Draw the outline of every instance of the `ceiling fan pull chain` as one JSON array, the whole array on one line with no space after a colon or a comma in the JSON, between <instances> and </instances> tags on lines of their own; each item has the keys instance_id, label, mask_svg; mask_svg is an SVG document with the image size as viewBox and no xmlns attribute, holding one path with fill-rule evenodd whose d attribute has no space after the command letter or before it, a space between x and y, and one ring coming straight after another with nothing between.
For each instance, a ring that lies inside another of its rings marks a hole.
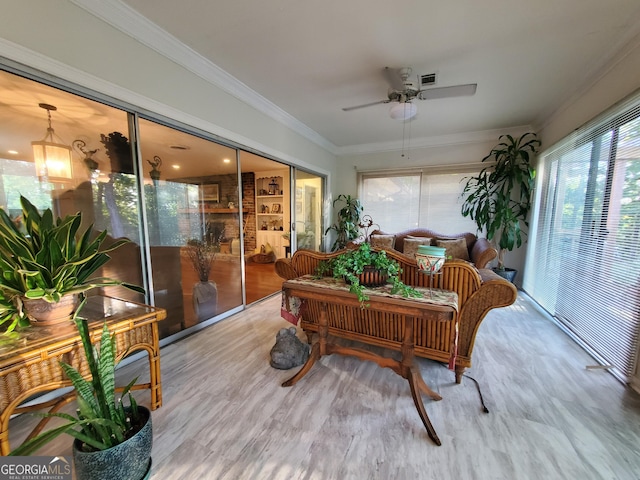
<instances>
[{"instance_id":1,"label":"ceiling fan pull chain","mask_svg":"<svg viewBox=\"0 0 640 480\"><path fill-rule=\"evenodd\" d=\"M411 133L411 124L412 120L410 117L409 121L408 134L407 156L407 160L411 159L410 158L410 151Z\"/></svg>"},{"instance_id":2,"label":"ceiling fan pull chain","mask_svg":"<svg viewBox=\"0 0 640 480\"><path fill-rule=\"evenodd\" d=\"M406 122L403 122L403 126L402 141L402 147L401 158L404 158L405 144L405 136Z\"/></svg>"}]
</instances>

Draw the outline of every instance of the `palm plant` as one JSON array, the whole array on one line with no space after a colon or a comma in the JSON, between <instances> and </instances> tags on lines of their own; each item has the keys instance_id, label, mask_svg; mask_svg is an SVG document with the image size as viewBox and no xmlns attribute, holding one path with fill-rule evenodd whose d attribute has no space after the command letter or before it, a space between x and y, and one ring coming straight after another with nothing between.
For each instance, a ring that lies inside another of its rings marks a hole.
<instances>
[{"instance_id":1,"label":"palm plant","mask_svg":"<svg viewBox=\"0 0 640 480\"><path fill-rule=\"evenodd\" d=\"M537 138L535 133L526 133L516 139L509 135L503 135L498 138L503 139L481 162L492 161L492 164L482 169L479 174L468 178L462 193L463 203L461 212L464 217L469 216L476 224L479 231L486 231L487 239L498 245L498 270L504 270L504 253L522 245L524 232L521 225L528 227L528 216L531 206L531 198L534 185L535 171L531 165L531 156L535 154L541 143Z\"/></svg>"},{"instance_id":2,"label":"palm plant","mask_svg":"<svg viewBox=\"0 0 640 480\"><path fill-rule=\"evenodd\" d=\"M341 194L333 202L334 209L337 202L343 202L344 204L337 212L338 221L325 230L325 235L331 231L336 231L337 237L330 249L333 251L345 248L350 241L357 239L360 235L360 229L359 225L361 221L361 216L363 208L360 202L357 198Z\"/></svg>"}]
</instances>

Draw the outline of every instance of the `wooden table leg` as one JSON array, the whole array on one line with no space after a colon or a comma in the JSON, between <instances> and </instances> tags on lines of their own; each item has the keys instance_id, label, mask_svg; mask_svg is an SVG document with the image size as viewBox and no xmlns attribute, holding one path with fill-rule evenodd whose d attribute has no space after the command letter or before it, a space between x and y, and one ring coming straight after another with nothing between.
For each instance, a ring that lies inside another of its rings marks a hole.
<instances>
[{"instance_id":1,"label":"wooden table leg","mask_svg":"<svg viewBox=\"0 0 640 480\"><path fill-rule=\"evenodd\" d=\"M407 379L409 383L413 400L420 417L427 431L430 438L440 447L441 442L428 416L422 400L421 393L423 391L435 400L440 400L442 397L428 387L424 381L418 368L414 364L414 319L406 317L404 319L405 324L403 340L401 350L401 364L400 368L403 377Z\"/></svg>"},{"instance_id":2,"label":"wooden table leg","mask_svg":"<svg viewBox=\"0 0 640 480\"><path fill-rule=\"evenodd\" d=\"M320 314L318 333L318 339L313 343L309 357L305 364L303 366L294 376L282 383L282 387L288 387L293 385L308 373L317 360L323 355L327 354L328 321L326 309L326 305L323 304Z\"/></svg>"}]
</instances>

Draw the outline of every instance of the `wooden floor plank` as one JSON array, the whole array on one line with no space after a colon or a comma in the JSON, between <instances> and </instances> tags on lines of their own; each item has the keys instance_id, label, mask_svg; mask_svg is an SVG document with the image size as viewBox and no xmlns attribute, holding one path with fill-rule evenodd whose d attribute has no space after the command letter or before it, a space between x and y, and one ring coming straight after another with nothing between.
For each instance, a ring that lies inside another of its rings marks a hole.
<instances>
[{"instance_id":1,"label":"wooden floor plank","mask_svg":"<svg viewBox=\"0 0 640 480\"><path fill-rule=\"evenodd\" d=\"M323 357L303 379L290 389L279 385L293 373L269 367L269 352L278 330L289 325L279 316L280 298L276 295L242 312L162 349L162 375L164 406L154 413L153 479L410 479L563 479L602 479L637 480L640 476L640 396L602 370L586 370L594 362L522 295L514 306L492 311L479 329L470 376L479 381L490 413L483 413L475 385L468 377L456 386L452 372L439 363L418 359L423 376L444 399L438 403L424 397L426 408L443 444L438 448L429 439L412 402L408 383L391 371L354 358L335 356ZM145 362L137 361L118 370L119 384L136 375L145 376ZM67 437L45 447L40 454L68 454L71 442ZM17 442L29 422L23 417L12 420L12 442ZM140 391L139 400L148 404L148 394Z\"/></svg>"}]
</instances>

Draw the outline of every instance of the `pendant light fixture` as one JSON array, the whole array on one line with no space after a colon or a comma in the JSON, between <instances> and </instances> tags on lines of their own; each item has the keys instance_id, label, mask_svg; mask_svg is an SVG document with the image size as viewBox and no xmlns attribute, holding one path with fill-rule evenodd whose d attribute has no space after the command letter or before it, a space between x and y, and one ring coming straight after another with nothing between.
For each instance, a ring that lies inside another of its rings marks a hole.
<instances>
[{"instance_id":1,"label":"pendant light fixture","mask_svg":"<svg viewBox=\"0 0 640 480\"><path fill-rule=\"evenodd\" d=\"M32 146L37 176L42 179L54 182L65 182L72 179L72 164L71 147L64 144L60 138L55 133L51 121L51 111L56 111L57 107L44 103L40 103L39 106L47 111L48 121L48 127L45 136L42 140L31 142Z\"/></svg>"}]
</instances>

